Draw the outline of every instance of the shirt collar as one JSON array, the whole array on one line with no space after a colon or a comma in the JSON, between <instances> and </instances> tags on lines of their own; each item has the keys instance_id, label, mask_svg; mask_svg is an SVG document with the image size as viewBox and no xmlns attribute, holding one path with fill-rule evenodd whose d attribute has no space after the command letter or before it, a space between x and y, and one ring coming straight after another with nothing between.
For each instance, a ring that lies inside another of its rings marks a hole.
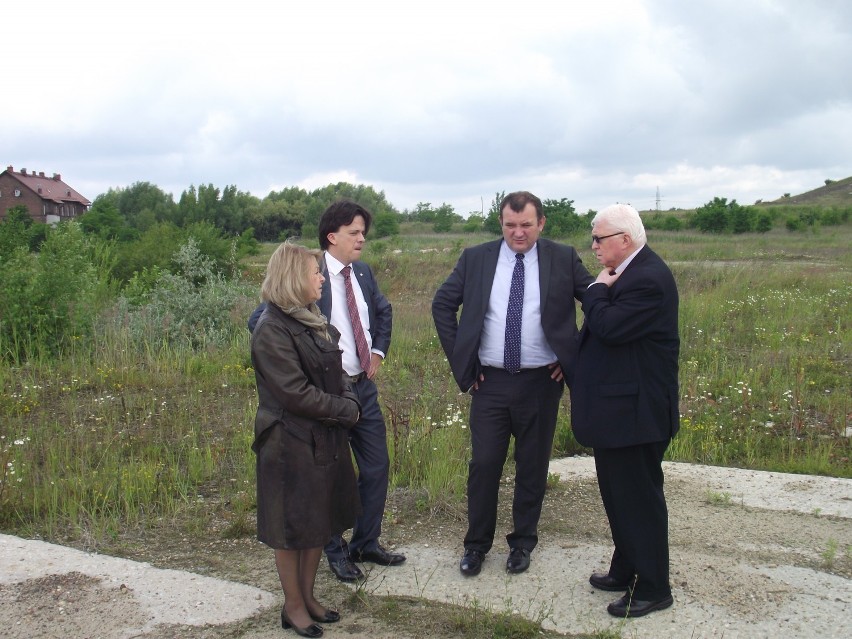
<instances>
[{"instance_id":1,"label":"shirt collar","mask_svg":"<svg viewBox=\"0 0 852 639\"><path fill-rule=\"evenodd\" d=\"M501 258L514 264L516 260L516 252L509 247L504 239L501 243L500 254ZM528 263L537 257L537 241L525 255L525 262Z\"/></svg>"},{"instance_id":2,"label":"shirt collar","mask_svg":"<svg viewBox=\"0 0 852 639\"><path fill-rule=\"evenodd\" d=\"M617 274L622 273L639 252L643 249L645 245L641 246L624 260L619 266L614 269Z\"/></svg>"},{"instance_id":3,"label":"shirt collar","mask_svg":"<svg viewBox=\"0 0 852 639\"><path fill-rule=\"evenodd\" d=\"M333 275L338 275L343 269L346 265L341 262L330 253L326 250L325 255L326 264L328 272Z\"/></svg>"}]
</instances>

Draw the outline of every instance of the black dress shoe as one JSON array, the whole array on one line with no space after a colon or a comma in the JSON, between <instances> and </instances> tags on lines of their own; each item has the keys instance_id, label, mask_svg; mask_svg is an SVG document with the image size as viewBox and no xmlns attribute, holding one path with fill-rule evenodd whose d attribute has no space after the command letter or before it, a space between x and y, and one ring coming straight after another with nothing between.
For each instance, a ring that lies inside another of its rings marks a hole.
<instances>
[{"instance_id":1,"label":"black dress shoe","mask_svg":"<svg viewBox=\"0 0 852 639\"><path fill-rule=\"evenodd\" d=\"M628 617L640 617L652 612L670 607L673 603L673 597L670 595L661 599L655 600L644 600L632 599L629 594L625 594L623 597L609 604L607 608L608 613L614 616L623 618Z\"/></svg>"},{"instance_id":2,"label":"black dress shoe","mask_svg":"<svg viewBox=\"0 0 852 639\"><path fill-rule=\"evenodd\" d=\"M351 551L352 560L356 562L369 562L385 566L395 566L403 563L406 559L405 555L397 553L393 553L386 550L378 543L374 549L367 551Z\"/></svg>"},{"instance_id":3,"label":"black dress shoe","mask_svg":"<svg viewBox=\"0 0 852 639\"><path fill-rule=\"evenodd\" d=\"M364 578L363 572L347 557L338 560L334 560L329 559L329 564L332 571L340 581L347 582L352 582L360 580Z\"/></svg>"},{"instance_id":4,"label":"black dress shoe","mask_svg":"<svg viewBox=\"0 0 852 639\"><path fill-rule=\"evenodd\" d=\"M506 564L506 568L507 572L515 574L526 571L530 565L530 551L522 548L511 548Z\"/></svg>"},{"instance_id":5,"label":"black dress shoe","mask_svg":"<svg viewBox=\"0 0 852 639\"><path fill-rule=\"evenodd\" d=\"M589 583L594 587L600 590L609 591L626 591L635 587L635 578L624 580L619 580L606 573L593 573L589 579Z\"/></svg>"},{"instance_id":6,"label":"black dress shoe","mask_svg":"<svg viewBox=\"0 0 852 639\"><path fill-rule=\"evenodd\" d=\"M340 621L341 617L338 611L327 609L324 615L318 616L311 614L310 615L313 621L320 623L335 623Z\"/></svg>"},{"instance_id":7,"label":"black dress shoe","mask_svg":"<svg viewBox=\"0 0 852 639\"><path fill-rule=\"evenodd\" d=\"M486 555L480 551L472 549L466 549L460 563L460 570L463 575L467 577L477 576L480 572Z\"/></svg>"},{"instance_id":8,"label":"black dress shoe","mask_svg":"<svg viewBox=\"0 0 852 639\"><path fill-rule=\"evenodd\" d=\"M294 625L287 615L285 610L282 607L281 620L282 628L286 630L292 628L298 635L315 639L323 636L324 632L323 628L316 624L312 624L306 627L302 628Z\"/></svg>"}]
</instances>

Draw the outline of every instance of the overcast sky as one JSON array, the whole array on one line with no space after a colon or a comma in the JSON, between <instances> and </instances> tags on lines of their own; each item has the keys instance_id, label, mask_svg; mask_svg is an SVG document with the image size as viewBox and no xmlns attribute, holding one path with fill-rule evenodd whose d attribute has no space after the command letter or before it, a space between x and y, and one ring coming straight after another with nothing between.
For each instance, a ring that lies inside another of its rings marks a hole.
<instances>
[{"instance_id":1,"label":"overcast sky","mask_svg":"<svg viewBox=\"0 0 852 639\"><path fill-rule=\"evenodd\" d=\"M3 54L3 97L0 101L0 166L56 173L90 200L110 188L148 181L176 197L191 184L234 185L259 197L291 185L311 189L340 181L372 185L401 211L423 202L452 204L460 215L488 207L496 191L530 190L543 198L570 198L579 212L627 201L642 209L662 208L698 206L719 195L745 204L803 192L852 175L852 6L850 0L526 0L514 3L461 1L244 1L224 4L183 0L61 1L14 2L4 4L0 43Z\"/></svg>"}]
</instances>

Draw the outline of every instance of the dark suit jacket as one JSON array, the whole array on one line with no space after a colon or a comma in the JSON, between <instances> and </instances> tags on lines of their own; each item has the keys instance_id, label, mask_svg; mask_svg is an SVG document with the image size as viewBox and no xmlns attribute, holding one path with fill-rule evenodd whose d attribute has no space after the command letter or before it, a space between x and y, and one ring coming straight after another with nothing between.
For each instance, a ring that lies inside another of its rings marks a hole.
<instances>
[{"instance_id":1,"label":"dark suit jacket","mask_svg":"<svg viewBox=\"0 0 852 639\"><path fill-rule=\"evenodd\" d=\"M465 249L451 274L438 290L433 298L432 313L438 335L458 386L463 392L467 392L475 382L481 370L478 354L483 326L500 251L501 239ZM582 299L588 285L594 280L583 265L575 249L540 237L537 243L538 250L542 327L549 346L554 351L567 380L574 363L577 332L574 298ZM457 315L461 306L461 316Z\"/></svg>"},{"instance_id":2,"label":"dark suit jacket","mask_svg":"<svg viewBox=\"0 0 852 639\"><path fill-rule=\"evenodd\" d=\"M392 307L388 300L381 292L370 268L367 264L361 261L352 262L352 271L357 278L368 307L372 348L387 354L390 346L392 327ZM321 264L322 271L325 278L322 288L321 298L318 302L319 309L327 318L331 318L332 301L331 286L324 257ZM248 321L248 330L253 331L258 319L265 308L266 304L262 302L252 314Z\"/></svg>"},{"instance_id":3,"label":"dark suit jacket","mask_svg":"<svg viewBox=\"0 0 852 639\"><path fill-rule=\"evenodd\" d=\"M646 245L635 257L612 286L597 283L588 290L582 304L585 320L580 336L580 345L571 392L571 413L574 436L580 444L595 448L617 448L668 440L675 435L679 427L678 359L679 353L678 317L678 293L672 273L662 259Z\"/></svg>"}]
</instances>

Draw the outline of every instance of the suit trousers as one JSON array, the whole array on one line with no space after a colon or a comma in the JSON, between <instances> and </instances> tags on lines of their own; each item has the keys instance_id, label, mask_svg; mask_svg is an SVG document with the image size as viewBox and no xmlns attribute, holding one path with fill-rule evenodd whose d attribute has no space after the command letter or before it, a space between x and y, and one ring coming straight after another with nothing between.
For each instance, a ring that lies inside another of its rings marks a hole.
<instances>
[{"instance_id":1,"label":"suit trousers","mask_svg":"<svg viewBox=\"0 0 852 639\"><path fill-rule=\"evenodd\" d=\"M664 477L661 465L669 440L621 448L593 449L600 492L608 519L615 548L612 556L609 574L616 579L627 581L635 575L637 580L632 597L638 600L656 600L670 596L669 569L668 514L663 488Z\"/></svg>"},{"instance_id":2,"label":"suit trousers","mask_svg":"<svg viewBox=\"0 0 852 639\"><path fill-rule=\"evenodd\" d=\"M335 536L325 547L325 553L332 562L348 556L351 551L373 551L378 544L387 495L389 476L389 458L386 435L386 426L378 400L377 387L373 381L365 377L353 385L353 389L361 405L361 418L350 431L350 443L356 462L358 474L357 482L362 511L355 524L351 539L348 543L340 536Z\"/></svg>"},{"instance_id":3,"label":"suit trousers","mask_svg":"<svg viewBox=\"0 0 852 639\"><path fill-rule=\"evenodd\" d=\"M500 368L484 367L483 372L485 378L473 392L470 413L471 451L467 489L468 495L468 530L464 539L464 547L486 553L492 548L496 527L499 485L511 438L514 437L515 484L512 510L513 530L506 538L509 546L533 551L537 543L537 526L541 513L557 416L564 384L553 380L549 368L524 369L513 375Z\"/></svg>"}]
</instances>

